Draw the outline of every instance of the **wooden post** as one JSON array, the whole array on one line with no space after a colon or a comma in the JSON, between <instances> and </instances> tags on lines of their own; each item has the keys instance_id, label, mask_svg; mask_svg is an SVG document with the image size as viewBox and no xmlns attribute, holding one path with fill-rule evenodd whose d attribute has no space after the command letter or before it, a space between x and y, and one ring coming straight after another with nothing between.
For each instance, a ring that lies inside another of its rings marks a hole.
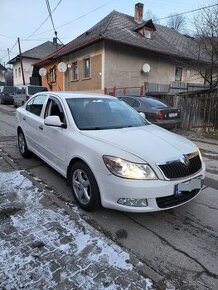
<instances>
[{"instance_id":1,"label":"wooden post","mask_svg":"<svg viewBox=\"0 0 218 290\"><path fill-rule=\"evenodd\" d=\"M23 82L23 85L25 85L24 71L23 69L22 54L21 53L20 40L18 36L18 41L19 53L21 65L21 70Z\"/></svg>"}]
</instances>

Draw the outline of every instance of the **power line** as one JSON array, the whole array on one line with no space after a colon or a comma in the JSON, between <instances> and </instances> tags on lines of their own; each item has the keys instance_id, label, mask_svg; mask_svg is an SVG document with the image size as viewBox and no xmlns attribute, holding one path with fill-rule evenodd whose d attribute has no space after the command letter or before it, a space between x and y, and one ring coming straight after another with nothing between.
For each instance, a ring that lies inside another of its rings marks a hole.
<instances>
[{"instance_id":1,"label":"power line","mask_svg":"<svg viewBox=\"0 0 218 290\"><path fill-rule=\"evenodd\" d=\"M74 19L59 26L56 27L59 28L60 28L67 25L72 23L80 19L85 17L90 14L100 9L113 2L115 0L110 0L112 1L109 1L104 4L99 6L92 10L91 10L85 14L82 15ZM51 29L46 31L45 31L38 34L36 35L40 35L45 33L50 32L53 30Z\"/></svg>"},{"instance_id":2,"label":"power line","mask_svg":"<svg viewBox=\"0 0 218 290\"><path fill-rule=\"evenodd\" d=\"M186 14L195 12L200 10L205 9L211 8L218 5L218 4L213 4L215 5L206 6L196 9L180 13L171 15L169 16L157 19L156 21L158 21L173 17L173 16L177 16Z\"/></svg>"},{"instance_id":3,"label":"power line","mask_svg":"<svg viewBox=\"0 0 218 290\"><path fill-rule=\"evenodd\" d=\"M50 16L49 14L46 18L39 26L34 32L24 39L21 40L23 41L28 39L36 33L43 25L48 19ZM60 0L55 7L51 12L51 14L54 12L63 0Z\"/></svg>"},{"instance_id":4,"label":"power line","mask_svg":"<svg viewBox=\"0 0 218 290\"><path fill-rule=\"evenodd\" d=\"M14 44L11 48L12 49L7 50L7 53L2 57L0 57L0 59L3 59L8 56L8 52L12 52L12 51L16 45L17 43L17 39L16 42Z\"/></svg>"}]
</instances>

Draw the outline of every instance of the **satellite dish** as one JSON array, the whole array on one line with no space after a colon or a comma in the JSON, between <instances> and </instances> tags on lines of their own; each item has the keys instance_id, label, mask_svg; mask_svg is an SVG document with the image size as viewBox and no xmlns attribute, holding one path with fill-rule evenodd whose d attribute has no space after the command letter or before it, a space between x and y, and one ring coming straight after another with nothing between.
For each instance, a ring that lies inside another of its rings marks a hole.
<instances>
[{"instance_id":1,"label":"satellite dish","mask_svg":"<svg viewBox=\"0 0 218 290\"><path fill-rule=\"evenodd\" d=\"M60 73L61 72L66 72L67 68L67 67L66 63L62 62L60 62L57 67Z\"/></svg>"},{"instance_id":2,"label":"satellite dish","mask_svg":"<svg viewBox=\"0 0 218 290\"><path fill-rule=\"evenodd\" d=\"M47 74L47 70L44 68L40 68L39 71L40 76L46 76Z\"/></svg>"},{"instance_id":3,"label":"satellite dish","mask_svg":"<svg viewBox=\"0 0 218 290\"><path fill-rule=\"evenodd\" d=\"M151 69L149 64L145 63L144 65L143 63L142 70L145 74L146 73L150 72L150 68Z\"/></svg>"}]
</instances>

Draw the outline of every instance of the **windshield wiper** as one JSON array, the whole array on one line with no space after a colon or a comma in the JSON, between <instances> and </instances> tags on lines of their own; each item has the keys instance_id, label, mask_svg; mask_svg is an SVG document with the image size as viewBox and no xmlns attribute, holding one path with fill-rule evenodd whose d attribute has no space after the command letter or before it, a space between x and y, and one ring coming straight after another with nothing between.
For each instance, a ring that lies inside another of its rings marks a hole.
<instances>
[{"instance_id":1,"label":"windshield wiper","mask_svg":"<svg viewBox=\"0 0 218 290\"><path fill-rule=\"evenodd\" d=\"M84 127L86 128L80 128L80 130L103 130L107 128L97 127L86 127L88 128Z\"/></svg>"}]
</instances>

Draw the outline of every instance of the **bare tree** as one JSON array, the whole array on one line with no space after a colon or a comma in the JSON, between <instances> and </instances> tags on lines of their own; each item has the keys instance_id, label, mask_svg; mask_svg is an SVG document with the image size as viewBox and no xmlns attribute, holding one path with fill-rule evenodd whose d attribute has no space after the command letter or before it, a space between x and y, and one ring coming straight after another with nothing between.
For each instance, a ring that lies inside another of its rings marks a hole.
<instances>
[{"instance_id":1,"label":"bare tree","mask_svg":"<svg viewBox=\"0 0 218 290\"><path fill-rule=\"evenodd\" d=\"M150 20L151 18L154 23L159 23L158 18L151 10L146 10L144 14L144 19L146 20Z\"/></svg>"},{"instance_id":2,"label":"bare tree","mask_svg":"<svg viewBox=\"0 0 218 290\"><path fill-rule=\"evenodd\" d=\"M167 26L173 29L174 29L179 32L183 32L185 29L186 23L186 19L184 15L178 14L174 14L176 15L171 14L170 16L169 14L169 18L167 22Z\"/></svg>"},{"instance_id":3,"label":"bare tree","mask_svg":"<svg viewBox=\"0 0 218 290\"><path fill-rule=\"evenodd\" d=\"M209 8L206 8L202 10L194 16L195 37L197 44L197 56L198 60L203 60L207 62L206 67L199 66L195 68L198 72L204 79L206 83L208 83L210 88L215 88L218 84L218 4L214 6Z\"/></svg>"}]
</instances>

